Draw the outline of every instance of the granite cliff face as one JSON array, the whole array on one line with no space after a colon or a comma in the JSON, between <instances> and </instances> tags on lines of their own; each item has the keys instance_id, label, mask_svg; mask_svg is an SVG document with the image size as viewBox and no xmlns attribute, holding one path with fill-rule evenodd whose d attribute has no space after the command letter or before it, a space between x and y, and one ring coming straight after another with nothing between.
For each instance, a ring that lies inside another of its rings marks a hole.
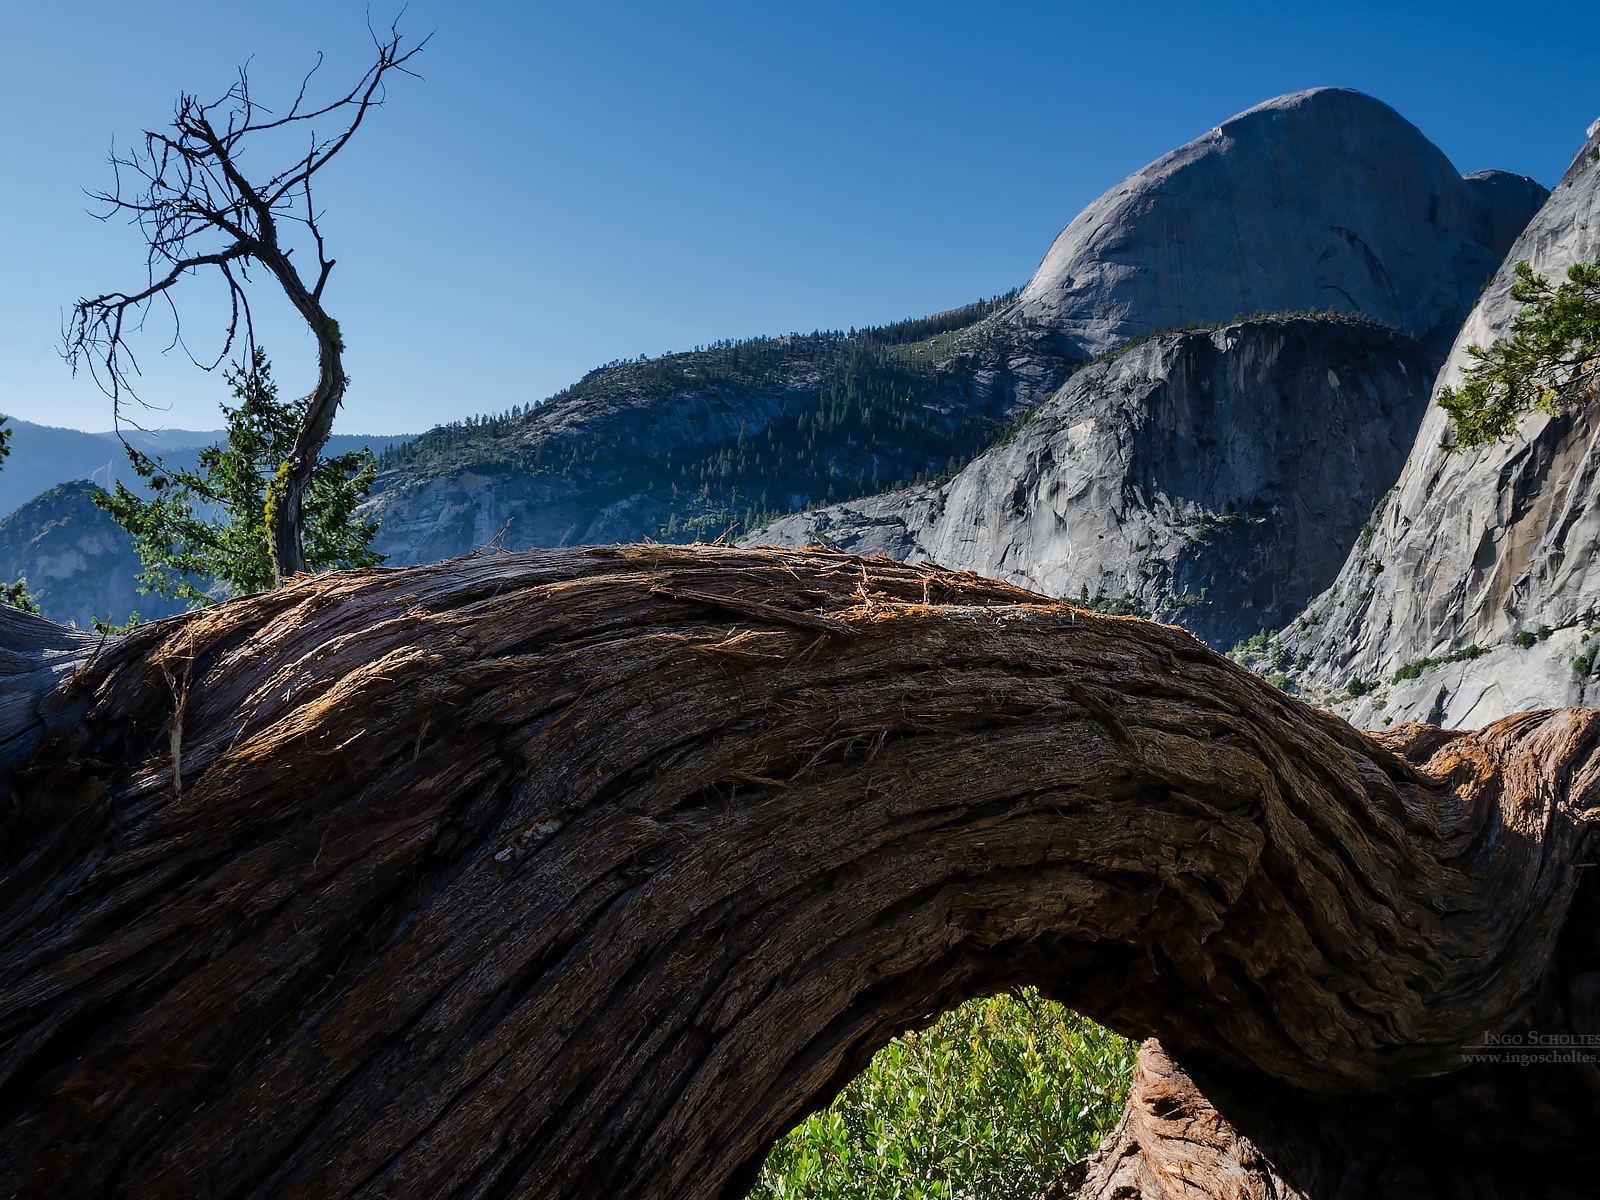
<instances>
[{"instance_id":1,"label":"granite cliff face","mask_svg":"<svg viewBox=\"0 0 1600 1200\"><path fill-rule=\"evenodd\" d=\"M1523 709L1600 702L1594 649L1600 641L1600 412L1588 408L1559 418L1532 415L1509 442L1451 454L1439 448L1449 429L1444 413L1431 404L1397 485L1373 517L1370 536L1355 547L1334 586L1273 643L1301 688L1367 727L1402 720L1426 720L1470 728ZM1469 345L1487 346L1507 330L1518 306L1509 295L1516 262L1526 260L1539 272L1558 279L1572 263L1600 259L1600 128L1600 121L1543 209L1525 230L1459 335L1438 386L1459 384Z\"/></svg>"},{"instance_id":2,"label":"granite cliff face","mask_svg":"<svg viewBox=\"0 0 1600 1200\"><path fill-rule=\"evenodd\" d=\"M125 623L135 611L148 620L183 611L185 606L158 596L137 594L134 579L141 566L130 536L92 502L98 486L86 481L64 483L44 492L0 520L0 578L9 582L22 576L44 615L58 622L89 630L96 618L115 624Z\"/></svg>"},{"instance_id":3,"label":"granite cliff face","mask_svg":"<svg viewBox=\"0 0 1600 1200\"><path fill-rule=\"evenodd\" d=\"M1436 359L1410 339L1368 322L1294 318L1245 322L1215 330L1163 335L1080 372L1026 419L1008 441L985 452L943 486L913 488L785 518L748 540L794 546L816 543L973 571L1049 594L1087 600L1176 622L1221 648L1287 619L1333 578L1374 502L1391 483L1409 448Z\"/></svg>"},{"instance_id":4,"label":"granite cliff face","mask_svg":"<svg viewBox=\"0 0 1600 1200\"><path fill-rule=\"evenodd\" d=\"M1056 327L1089 356L1158 329L1227 322L1240 314L1326 308L1366 315L1444 347L1546 192L1534 181L1501 171L1462 176L1416 128L1382 102L1350 89L1321 88L1286 95L1249 109L1131 176L1089 205L1059 235L1016 303L1018 313Z\"/></svg>"}]
</instances>

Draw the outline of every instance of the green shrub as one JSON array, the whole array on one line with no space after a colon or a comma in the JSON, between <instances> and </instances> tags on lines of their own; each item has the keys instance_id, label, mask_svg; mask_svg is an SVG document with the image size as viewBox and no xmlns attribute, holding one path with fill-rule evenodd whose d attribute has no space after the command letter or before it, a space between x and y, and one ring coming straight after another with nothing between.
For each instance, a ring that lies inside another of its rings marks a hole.
<instances>
[{"instance_id":1,"label":"green shrub","mask_svg":"<svg viewBox=\"0 0 1600 1200\"><path fill-rule=\"evenodd\" d=\"M1539 639L1535 633L1531 631L1524 630L1518 632L1511 640L1513 645L1524 649L1529 648L1536 644Z\"/></svg>"},{"instance_id":2,"label":"green shrub","mask_svg":"<svg viewBox=\"0 0 1600 1200\"><path fill-rule=\"evenodd\" d=\"M1125 1098L1135 1049L1129 1042L1048 1001L1031 988L1017 993L974 1000L946 1014L927 1030L906 1034L886 1047L827 1109L810 1117L775 1146L751 1195L752 1200L957 1200L980 1196L997 1200L1030 1200L1070 1162L1086 1156L1116 1126Z\"/></svg>"},{"instance_id":3,"label":"green shrub","mask_svg":"<svg viewBox=\"0 0 1600 1200\"><path fill-rule=\"evenodd\" d=\"M0 604L19 609L23 611L38 614L40 609L27 589L25 577L12 583L0 582Z\"/></svg>"},{"instance_id":4,"label":"green shrub","mask_svg":"<svg viewBox=\"0 0 1600 1200\"><path fill-rule=\"evenodd\" d=\"M1438 658L1426 657L1404 664L1395 671L1391 678L1392 683L1418 678L1425 670L1434 666L1465 661L1475 660L1487 652L1475 643L1462 649Z\"/></svg>"},{"instance_id":5,"label":"green shrub","mask_svg":"<svg viewBox=\"0 0 1600 1200\"><path fill-rule=\"evenodd\" d=\"M1082 598L1067 601L1077 607L1108 615L1123 616L1133 616L1149 619L1151 615L1148 609L1134 596L1125 594L1121 596L1108 598L1097 596L1091 600Z\"/></svg>"}]
</instances>

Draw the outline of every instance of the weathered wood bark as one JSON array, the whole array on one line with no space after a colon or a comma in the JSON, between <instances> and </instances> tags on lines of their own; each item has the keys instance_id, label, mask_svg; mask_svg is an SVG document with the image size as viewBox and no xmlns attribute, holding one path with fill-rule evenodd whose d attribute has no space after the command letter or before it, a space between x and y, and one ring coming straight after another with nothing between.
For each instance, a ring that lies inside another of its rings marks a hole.
<instances>
[{"instance_id":1,"label":"weathered wood bark","mask_svg":"<svg viewBox=\"0 0 1600 1200\"><path fill-rule=\"evenodd\" d=\"M489 556L421 569L334 574L141 629L99 653L42 703L43 739L11 765L0 849L0 1170L22 1196L737 1197L775 1137L838 1090L888 1038L974 995L1026 981L1124 1033L1157 1036L1180 1070L1150 1047L1125 1127L1076 1178L1090 1196L1361 1195L1348 1138L1472 1079L1462 1049L1553 1015L1580 1032L1596 1014L1590 840L1600 713L1524 714L1472 735L1419 728L1371 739L1277 692L1176 629L1090 614L979 578L817 553L638 547ZM1413 1155L1390 1136L1389 1175L1409 1170L1437 1195L1507 1195L1457 1186L1448 1156ZM1163 1087L1216 1107L1182 1163ZM1509 1109L1488 1152L1517 1154L1543 1113ZM1593 1121L1592 1068L1560 1097ZM1196 1174L1237 1150L1241 1188ZM1583 1168L1582 1121L1549 1134ZM1493 1083L1493 1101L1527 1093L1537 1071Z\"/></svg>"},{"instance_id":2,"label":"weathered wood bark","mask_svg":"<svg viewBox=\"0 0 1600 1200\"><path fill-rule=\"evenodd\" d=\"M42 735L41 701L85 664L101 638L61 626L5 605L0 605L0 764L12 763L32 749Z\"/></svg>"}]
</instances>

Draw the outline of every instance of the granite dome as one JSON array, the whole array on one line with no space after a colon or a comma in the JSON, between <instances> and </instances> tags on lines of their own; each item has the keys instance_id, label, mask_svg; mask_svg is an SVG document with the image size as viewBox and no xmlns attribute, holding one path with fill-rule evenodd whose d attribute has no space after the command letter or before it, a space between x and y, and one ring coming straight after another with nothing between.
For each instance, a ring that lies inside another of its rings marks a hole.
<instances>
[{"instance_id":1,"label":"granite dome","mask_svg":"<svg viewBox=\"0 0 1600 1200\"><path fill-rule=\"evenodd\" d=\"M1235 116L1127 178L1092 203L1063 229L1016 303L1018 313L1053 326L1089 355L1155 330L1225 322L1241 314L1318 308L1362 314L1446 347L1485 283L1548 193L1535 181L1503 172L1478 172L1465 178L1417 128L1384 103L1352 89L1318 88L1275 98Z\"/></svg>"}]
</instances>

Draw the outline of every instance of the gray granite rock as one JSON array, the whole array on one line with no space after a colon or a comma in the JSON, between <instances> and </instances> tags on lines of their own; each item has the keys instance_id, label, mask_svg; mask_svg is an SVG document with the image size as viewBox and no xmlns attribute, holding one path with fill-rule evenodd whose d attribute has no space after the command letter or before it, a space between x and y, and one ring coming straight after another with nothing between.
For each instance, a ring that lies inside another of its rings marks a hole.
<instances>
[{"instance_id":1,"label":"gray granite rock","mask_svg":"<svg viewBox=\"0 0 1600 1200\"><path fill-rule=\"evenodd\" d=\"M1057 327L1090 355L1154 330L1226 322L1242 314L1325 308L1363 313L1444 347L1546 192L1532 180L1498 171L1462 177L1439 149L1389 106L1354 90L1323 88L1289 94L1249 109L1125 179L1086 208L1061 232L1016 303L1019 313Z\"/></svg>"},{"instance_id":2,"label":"gray granite rock","mask_svg":"<svg viewBox=\"0 0 1600 1200\"><path fill-rule=\"evenodd\" d=\"M784 518L747 540L791 546L815 543L974 571L1053 595L1090 600L1175 621L1223 649L1264 628L1276 628L1333 579L1375 501L1391 485L1410 446L1437 359L1412 341L1372 324L1295 318L1247 322L1212 331L1163 335L1077 374L1023 423L1011 440L984 453L943 486L913 488Z\"/></svg>"},{"instance_id":3,"label":"gray granite rock","mask_svg":"<svg viewBox=\"0 0 1600 1200\"><path fill-rule=\"evenodd\" d=\"M1292 673L1302 688L1365 726L1409 719L1472 727L1525 708L1600 702L1590 649L1600 637L1600 416L1588 408L1557 418L1527 417L1511 440L1472 451L1445 453L1448 420L1431 404L1395 489L1373 516L1371 537L1355 547L1334 586L1279 638L1280 653L1303 665ZM1463 328L1437 386L1459 384L1469 345L1487 346L1508 329L1519 305L1509 296L1517 262L1526 260L1538 271L1557 279L1571 263L1600 259L1600 129L1600 122L1544 207L1521 235Z\"/></svg>"}]
</instances>

